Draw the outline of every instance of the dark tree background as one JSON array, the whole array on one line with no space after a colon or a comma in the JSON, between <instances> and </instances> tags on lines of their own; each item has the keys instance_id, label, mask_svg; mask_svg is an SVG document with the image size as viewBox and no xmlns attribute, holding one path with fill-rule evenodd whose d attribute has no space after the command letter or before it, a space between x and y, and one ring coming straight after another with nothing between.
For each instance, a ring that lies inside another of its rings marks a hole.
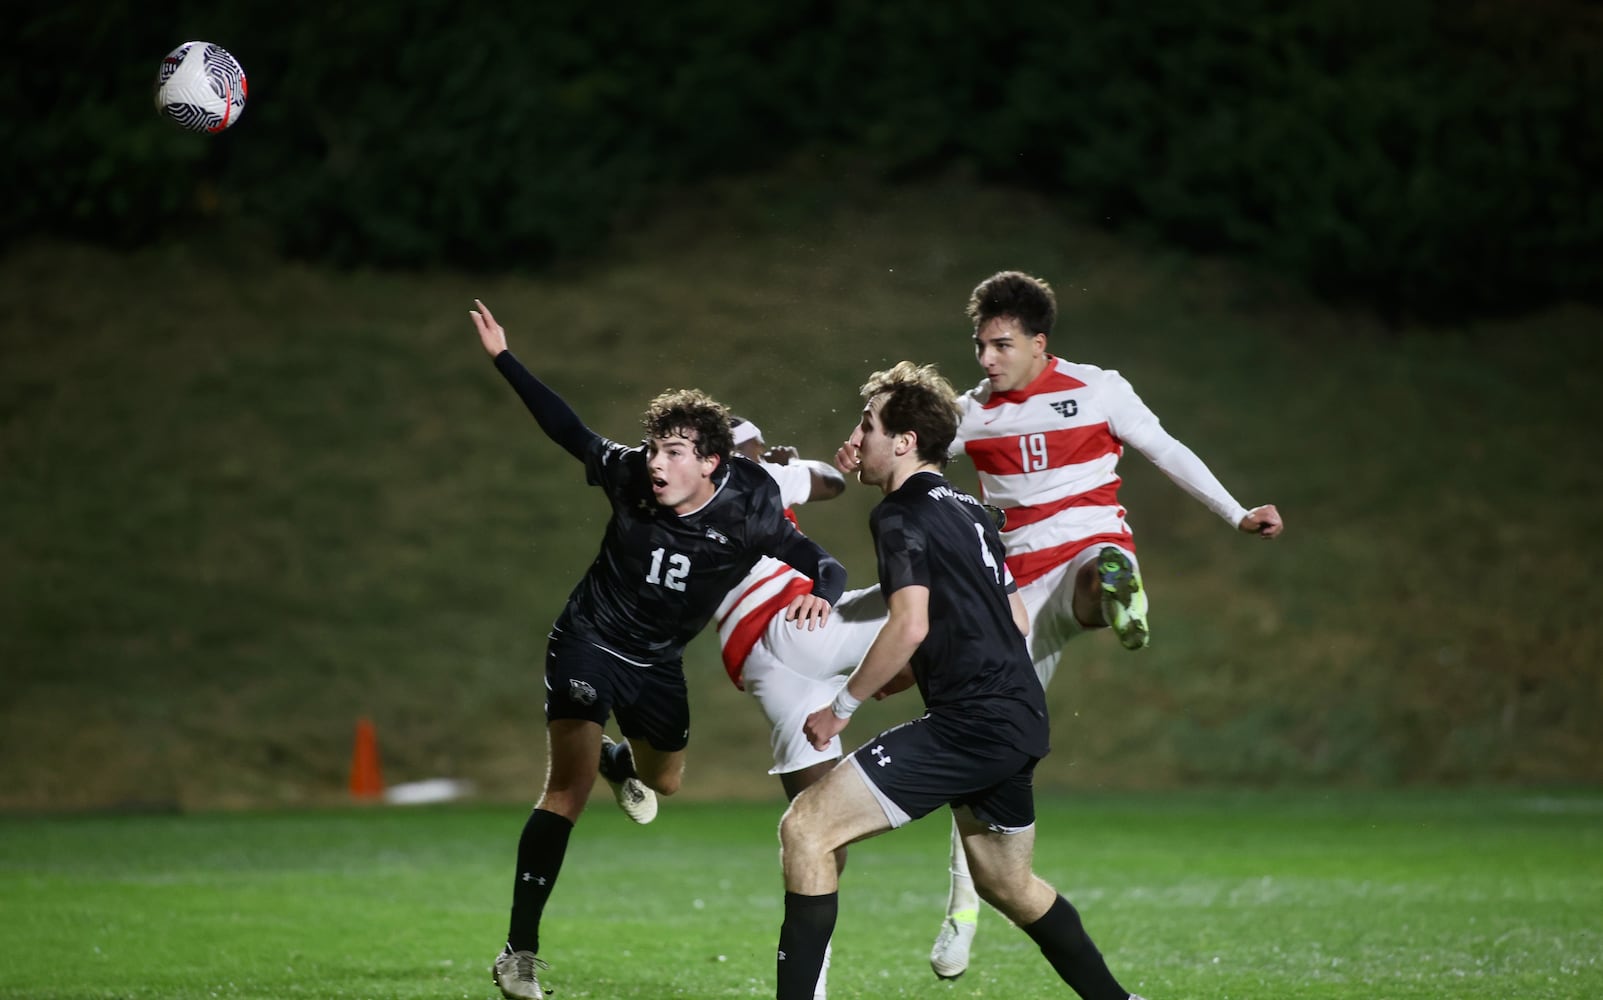
<instances>
[{"instance_id":1,"label":"dark tree background","mask_svg":"<svg viewBox=\"0 0 1603 1000\"><path fill-rule=\"evenodd\" d=\"M108 5L72 1L38 7L12 27L0 90L2 241L49 234L129 246L217 225L243 226L279 252L340 264L474 267L544 264L592 252L675 184L753 169L812 145L850 149L888 178L961 167L993 180L1060 195L1103 226L1136 227L1191 248L1235 253L1294 276L1332 299L1427 321L1520 311L1563 299L1603 301L1603 10L1574 0L1437 3L1426 0L1189 0L1143 5L1074 0L1006 5L878 0L749 4L712 0L614 7L570 0L508 5L421 0L383 5L334 1L285 13L277 3ZM236 128L215 138L183 134L154 114L149 93L161 55L191 37L218 42L238 56L251 78L250 105Z\"/></svg>"}]
</instances>

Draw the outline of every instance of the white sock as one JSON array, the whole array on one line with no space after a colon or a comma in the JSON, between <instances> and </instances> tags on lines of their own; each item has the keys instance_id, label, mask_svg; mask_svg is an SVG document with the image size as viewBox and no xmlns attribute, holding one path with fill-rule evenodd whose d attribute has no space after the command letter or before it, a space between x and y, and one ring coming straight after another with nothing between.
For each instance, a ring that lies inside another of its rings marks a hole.
<instances>
[{"instance_id":1,"label":"white sock","mask_svg":"<svg viewBox=\"0 0 1603 1000\"><path fill-rule=\"evenodd\" d=\"M814 995L814 1000L826 1000L826 982L830 963L832 948L832 940L826 944L823 961L815 988Z\"/></svg>"},{"instance_id":2,"label":"white sock","mask_svg":"<svg viewBox=\"0 0 1603 1000\"><path fill-rule=\"evenodd\" d=\"M947 916L965 923L977 922L979 899L975 890L962 840L954 816L951 839L950 871L951 877L949 897L946 912Z\"/></svg>"}]
</instances>

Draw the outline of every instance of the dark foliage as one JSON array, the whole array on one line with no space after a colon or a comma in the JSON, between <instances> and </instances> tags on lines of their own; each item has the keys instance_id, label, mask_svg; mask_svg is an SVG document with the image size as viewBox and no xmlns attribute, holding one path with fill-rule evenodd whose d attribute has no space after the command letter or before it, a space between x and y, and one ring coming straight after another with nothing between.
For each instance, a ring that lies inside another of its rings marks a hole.
<instances>
[{"instance_id":1,"label":"dark foliage","mask_svg":"<svg viewBox=\"0 0 1603 1000\"><path fill-rule=\"evenodd\" d=\"M0 93L2 241L48 232L121 246L154 241L210 225L243 223L285 253L346 265L491 267L555 262L589 253L678 183L758 168L810 143L854 147L892 178L963 165L993 179L1062 195L1106 226L1138 226L1189 248L1240 254L1296 276L1330 297L1396 315L1445 320L1603 295L1603 16L1577 2L1442 4L1421 0L1121 4L1084 0L1005 5L849 0L747 5L719 0L607 7L567 0L508 6L429 0L383 6L336 0L289 15L270 3L93 6L75 1L39 8L13 27ZM253 88L240 125L205 139L179 132L152 112L149 89L161 54L189 37L217 41L241 58Z\"/></svg>"}]
</instances>

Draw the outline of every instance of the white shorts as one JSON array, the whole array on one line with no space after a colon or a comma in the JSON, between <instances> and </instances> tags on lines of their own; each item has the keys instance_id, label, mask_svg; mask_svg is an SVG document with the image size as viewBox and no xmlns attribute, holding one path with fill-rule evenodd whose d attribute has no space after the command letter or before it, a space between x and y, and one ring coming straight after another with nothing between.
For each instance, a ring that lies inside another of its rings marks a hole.
<instances>
[{"instance_id":1,"label":"white shorts","mask_svg":"<svg viewBox=\"0 0 1603 1000\"><path fill-rule=\"evenodd\" d=\"M742 681L746 692L755 698L772 727L771 740L775 763L769 774L787 774L843 755L838 735L824 751L813 749L801 730L808 714L830 703L861 660L887 618L887 608L877 586L845 593L823 627L810 631L785 620L783 614L775 614L743 665Z\"/></svg>"},{"instance_id":2,"label":"white shorts","mask_svg":"<svg viewBox=\"0 0 1603 1000\"><path fill-rule=\"evenodd\" d=\"M1030 627L1028 645L1037 675L1044 688L1049 685L1067 642L1088 628L1076 619L1073 608L1074 582L1081 568L1096 559L1103 548L1114 547L1124 553L1137 569L1139 564L1133 551L1117 545L1098 544L1090 546L1054 569L1018 589L1028 611Z\"/></svg>"}]
</instances>

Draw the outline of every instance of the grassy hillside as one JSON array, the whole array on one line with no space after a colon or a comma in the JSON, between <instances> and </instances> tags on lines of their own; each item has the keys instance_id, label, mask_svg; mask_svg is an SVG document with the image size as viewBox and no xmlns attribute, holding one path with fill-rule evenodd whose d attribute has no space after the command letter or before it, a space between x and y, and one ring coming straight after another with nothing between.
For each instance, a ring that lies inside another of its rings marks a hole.
<instances>
[{"instance_id":1,"label":"grassy hillside","mask_svg":"<svg viewBox=\"0 0 1603 1000\"><path fill-rule=\"evenodd\" d=\"M1057 750L1040 772L1046 786L1163 786L1193 782L1599 781L1603 588L1590 564L1603 549L1602 474L1586 441L1599 421L1603 315L1578 309L1444 333L1388 329L1323 310L1271 279L1109 238L1053 204L957 183L874 191L807 169L713 191L697 191L570 274L510 275L331 273L261 258L246 241L192 243L126 257L64 245L20 248L2 259L0 290L0 805L19 808L175 802L190 806L327 800L341 795L355 718L375 718L389 781L444 775L471 778L493 797L529 796L543 771L539 666L545 629L594 551L606 510L575 462L544 438L480 351L465 312L480 295L508 326L514 350L602 433L633 441L644 401L665 386L696 385L806 452L827 457L853 424L863 375L902 358L937 362L961 386L977 380L961 308L975 281L1006 266L1043 274L1060 290L1059 354L1118 370L1245 503L1279 503L1289 528L1273 545L1235 535L1132 452L1124 491L1154 601L1154 646L1129 655L1104 635L1075 643L1051 691ZM758 711L726 683L705 635L688 656L695 719L687 795L776 796ZM803 523L865 584L874 573L865 526L875 495L859 489L803 513ZM847 737L913 712L911 702L866 710Z\"/></svg>"}]
</instances>

